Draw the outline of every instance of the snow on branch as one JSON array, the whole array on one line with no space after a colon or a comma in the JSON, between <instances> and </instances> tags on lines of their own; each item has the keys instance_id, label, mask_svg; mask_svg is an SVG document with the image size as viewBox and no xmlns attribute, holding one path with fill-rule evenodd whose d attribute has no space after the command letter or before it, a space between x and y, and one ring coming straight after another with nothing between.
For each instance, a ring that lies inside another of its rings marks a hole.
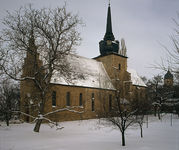
<instances>
[{"instance_id":1,"label":"snow on branch","mask_svg":"<svg viewBox=\"0 0 179 150\"><path fill-rule=\"evenodd\" d=\"M52 129L52 127L56 126L57 129L56 130L62 129L65 127L61 127L58 123L51 120L45 117L41 114L40 114L36 117L33 116L23 112L19 111L12 111L12 113L20 113L26 116L30 117L34 119L32 122L32 123L37 121L38 120L45 120L49 122L49 125Z\"/></svg>"},{"instance_id":2,"label":"snow on branch","mask_svg":"<svg viewBox=\"0 0 179 150\"><path fill-rule=\"evenodd\" d=\"M9 73L8 72L3 65L0 65L3 70L5 73L7 75L11 78L17 81L21 81L28 80L28 79L31 80L35 80L35 78L33 77L29 77L29 76L21 78L17 78Z\"/></svg>"},{"instance_id":3,"label":"snow on branch","mask_svg":"<svg viewBox=\"0 0 179 150\"><path fill-rule=\"evenodd\" d=\"M138 110L137 109L133 111L128 113L126 117L127 119L135 114Z\"/></svg>"},{"instance_id":4,"label":"snow on branch","mask_svg":"<svg viewBox=\"0 0 179 150\"><path fill-rule=\"evenodd\" d=\"M47 116L55 113L64 111L68 111L81 114L85 112L83 111L78 111L73 109L78 108L83 108L79 106L73 106L71 107L67 107L58 109L47 113L42 116Z\"/></svg>"},{"instance_id":5,"label":"snow on branch","mask_svg":"<svg viewBox=\"0 0 179 150\"><path fill-rule=\"evenodd\" d=\"M156 102L153 102L152 105L156 106L154 105L158 106L156 105L161 106L161 104Z\"/></svg>"},{"instance_id":6,"label":"snow on branch","mask_svg":"<svg viewBox=\"0 0 179 150\"><path fill-rule=\"evenodd\" d=\"M55 130L63 129L65 127L61 127L57 122L54 122L49 119L45 117L42 118L50 123L49 124L49 125L52 129L55 125L57 129Z\"/></svg>"},{"instance_id":7,"label":"snow on branch","mask_svg":"<svg viewBox=\"0 0 179 150\"><path fill-rule=\"evenodd\" d=\"M10 111L13 113L20 113L26 116L30 117L34 119L35 119L37 118L33 116L28 114L21 111Z\"/></svg>"}]
</instances>

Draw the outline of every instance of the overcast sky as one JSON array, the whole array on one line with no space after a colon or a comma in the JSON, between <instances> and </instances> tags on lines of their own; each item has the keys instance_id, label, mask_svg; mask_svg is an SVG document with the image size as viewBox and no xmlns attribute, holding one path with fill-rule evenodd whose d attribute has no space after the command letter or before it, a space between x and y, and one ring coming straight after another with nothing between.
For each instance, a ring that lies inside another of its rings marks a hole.
<instances>
[{"instance_id":1,"label":"overcast sky","mask_svg":"<svg viewBox=\"0 0 179 150\"><path fill-rule=\"evenodd\" d=\"M111 0L111 8L112 20L113 32L115 39L120 41L123 37L125 40L127 48L128 62L128 67L136 70L139 75L143 76L152 77L152 76L162 72L158 70L154 70L149 67L156 62L160 62L160 58L165 56L165 51L160 43L168 47L172 46L169 36L174 33L173 29L175 26L171 18L176 18L179 11L179 0ZM82 19L86 26L80 29L81 35L83 40L81 44L76 50L79 55L91 58L95 57L99 55L99 41L103 39L106 29L106 22L107 14L108 0L66 0L67 4L67 10L71 11L78 14ZM52 8L56 7L60 7L64 4L64 0L0 0L0 19L5 18L6 10L13 11L26 4L31 3L37 8L48 7ZM0 29L3 29L2 23L0 23Z\"/></svg>"}]
</instances>

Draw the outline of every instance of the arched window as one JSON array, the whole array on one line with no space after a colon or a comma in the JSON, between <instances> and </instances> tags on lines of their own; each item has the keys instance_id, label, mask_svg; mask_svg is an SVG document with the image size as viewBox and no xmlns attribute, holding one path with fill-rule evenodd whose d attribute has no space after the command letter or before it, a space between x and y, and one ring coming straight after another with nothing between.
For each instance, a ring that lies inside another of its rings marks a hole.
<instances>
[{"instance_id":1,"label":"arched window","mask_svg":"<svg viewBox=\"0 0 179 150\"><path fill-rule=\"evenodd\" d=\"M80 93L79 98L79 106L82 106L83 105L82 98L82 93Z\"/></svg>"},{"instance_id":2,"label":"arched window","mask_svg":"<svg viewBox=\"0 0 179 150\"><path fill-rule=\"evenodd\" d=\"M112 109L112 95L110 93L109 98L109 111L113 110Z\"/></svg>"},{"instance_id":3,"label":"arched window","mask_svg":"<svg viewBox=\"0 0 179 150\"><path fill-rule=\"evenodd\" d=\"M94 99L95 101L94 97L94 93L92 93L91 101L92 111L94 111L95 110L94 105Z\"/></svg>"},{"instance_id":4,"label":"arched window","mask_svg":"<svg viewBox=\"0 0 179 150\"><path fill-rule=\"evenodd\" d=\"M119 70L121 70L121 64L119 64L118 67Z\"/></svg>"},{"instance_id":5,"label":"arched window","mask_svg":"<svg viewBox=\"0 0 179 150\"><path fill-rule=\"evenodd\" d=\"M66 95L66 106L70 106L70 92L67 92Z\"/></svg>"},{"instance_id":6,"label":"arched window","mask_svg":"<svg viewBox=\"0 0 179 150\"><path fill-rule=\"evenodd\" d=\"M56 106L56 91L53 91L52 94L52 106Z\"/></svg>"}]
</instances>

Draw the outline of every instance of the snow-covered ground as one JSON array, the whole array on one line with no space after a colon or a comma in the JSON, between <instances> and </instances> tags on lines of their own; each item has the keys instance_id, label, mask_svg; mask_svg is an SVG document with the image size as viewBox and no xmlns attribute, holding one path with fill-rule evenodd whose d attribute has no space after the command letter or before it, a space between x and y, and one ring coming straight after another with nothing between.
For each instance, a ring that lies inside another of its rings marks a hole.
<instances>
[{"instance_id":1,"label":"snow-covered ground","mask_svg":"<svg viewBox=\"0 0 179 150\"><path fill-rule=\"evenodd\" d=\"M98 124L98 120L90 120L78 121L64 122L60 125L64 125L64 129L60 130L56 130L55 128L50 128L48 125L44 124L41 127L40 133L34 133L32 130L35 124L29 124L25 123L21 124L12 124L8 127L1 123L0 130L0 150L179 150L179 118L176 116L173 117L173 124L171 127L170 119L170 115L164 115L161 122L158 119L151 116L149 118L149 126L147 129L145 123L143 127L144 129L144 138L140 138L140 130L136 127L132 127L127 131L126 136L126 146L124 147L121 146L121 134L119 130L114 129L111 127L105 127Z\"/></svg>"}]
</instances>

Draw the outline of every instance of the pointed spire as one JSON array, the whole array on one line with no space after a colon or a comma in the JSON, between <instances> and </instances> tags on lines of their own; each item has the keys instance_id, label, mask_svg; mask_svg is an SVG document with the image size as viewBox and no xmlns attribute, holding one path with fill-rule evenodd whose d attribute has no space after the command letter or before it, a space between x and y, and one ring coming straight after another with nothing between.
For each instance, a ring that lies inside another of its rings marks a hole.
<instances>
[{"instance_id":1,"label":"pointed spire","mask_svg":"<svg viewBox=\"0 0 179 150\"><path fill-rule=\"evenodd\" d=\"M109 40L114 41L115 40L114 36L112 32L112 27L111 14L110 4L110 0L109 0L109 4L108 8L107 19L106 32L104 38L104 40Z\"/></svg>"},{"instance_id":2,"label":"pointed spire","mask_svg":"<svg viewBox=\"0 0 179 150\"><path fill-rule=\"evenodd\" d=\"M29 46L35 45L34 30L32 29L31 28L29 41Z\"/></svg>"},{"instance_id":3,"label":"pointed spire","mask_svg":"<svg viewBox=\"0 0 179 150\"><path fill-rule=\"evenodd\" d=\"M110 4L110 0L109 1L108 8L107 17L106 32L104 37L103 40L102 39L99 43L100 52L101 56L102 56L114 53L117 54L119 53L119 41L115 41L115 40L112 30L111 12Z\"/></svg>"},{"instance_id":4,"label":"pointed spire","mask_svg":"<svg viewBox=\"0 0 179 150\"><path fill-rule=\"evenodd\" d=\"M169 69L168 70L166 74L165 73L164 79L173 79L173 75L171 73Z\"/></svg>"},{"instance_id":5,"label":"pointed spire","mask_svg":"<svg viewBox=\"0 0 179 150\"><path fill-rule=\"evenodd\" d=\"M34 55L37 53L37 48L35 44L34 30L32 29L31 29L29 37L28 46L27 53L27 57L31 57L29 56Z\"/></svg>"}]
</instances>

